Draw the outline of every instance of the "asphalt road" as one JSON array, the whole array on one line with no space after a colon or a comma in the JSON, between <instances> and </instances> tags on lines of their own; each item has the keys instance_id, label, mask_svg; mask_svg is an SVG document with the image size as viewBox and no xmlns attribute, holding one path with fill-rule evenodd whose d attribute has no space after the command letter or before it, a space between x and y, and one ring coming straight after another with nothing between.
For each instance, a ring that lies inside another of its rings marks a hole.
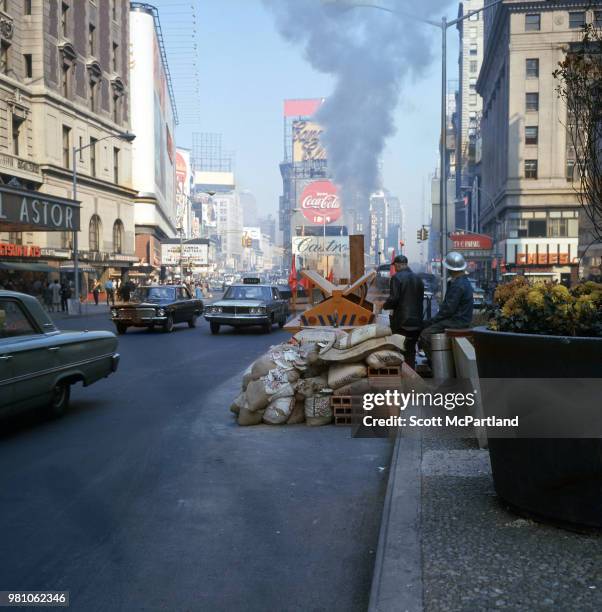
<instances>
[{"instance_id":1,"label":"asphalt road","mask_svg":"<svg viewBox=\"0 0 602 612\"><path fill-rule=\"evenodd\" d=\"M211 336L205 321L195 331L181 326L172 334L135 330L120 338L121 365L118 373L88 388L74 388L71 411L59 421L49 422L29 414L0 422L0 590L69 590L72 610L230 610L345 610L366 610L390 453L389 441L376 439L352 440L347 428L269 427L238 428L227 409L240 383L241 371L270 345L289 336L279 330L267 335L255 330ZM103 316L60 321L62 328L112 329L110 322Z\"/></svg>"}]
</instances>

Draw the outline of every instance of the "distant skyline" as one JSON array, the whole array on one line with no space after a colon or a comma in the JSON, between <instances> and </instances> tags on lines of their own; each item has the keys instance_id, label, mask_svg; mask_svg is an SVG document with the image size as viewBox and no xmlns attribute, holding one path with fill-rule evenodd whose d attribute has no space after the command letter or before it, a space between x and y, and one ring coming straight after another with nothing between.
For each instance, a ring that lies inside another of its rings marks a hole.
<instances>
[{"instance_id":1,"label":"distant skyline","mask_svg":"<svg viewBox=\"0 0 602 612\"><path fill-rule=\"evenodd\" d=\"M191 148L193 132L221 132L224 149L235 151L235 169L238 188L250 190L256 197L259 214L276 214L282 189L279 166L283 156L283 100L289 98L327 97L334 86L332 79L313 70L302 56L302 51L284 41L276 30L273 18L259 0L154 0L159 12L181 120L176 132L176 145ZM406 251L411 259L418 259L419 249L414 236L423 219L424 199L430 197L429 175L435 170L438 160L440 80L440 35L434 28L432 38L434 61L420 78L405 84L395 118L397 132L388 142L382 161L384 187L399 197L406 210ZM451 29L448 33L448 76L451 81L457 78L457 32ZM194 100L194 68L200 77L200 109L191 110ZM196 27L198 57L193 56L192 25ZM457 3L450 3L446 13L450 18L457 14ZM197 23L191 25L191 4L195 8Z\"/></svg>"}]
</instances>

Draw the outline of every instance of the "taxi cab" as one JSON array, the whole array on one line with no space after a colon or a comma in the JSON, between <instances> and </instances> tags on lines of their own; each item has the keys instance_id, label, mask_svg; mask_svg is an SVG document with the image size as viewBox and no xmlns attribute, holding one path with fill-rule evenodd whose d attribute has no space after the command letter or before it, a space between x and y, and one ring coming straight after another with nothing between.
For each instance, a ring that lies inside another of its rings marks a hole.
<instances>
[{"instance_id":1,"label":"taxi cab","mask_svg":"<svg viewBox=\"0 0 602 612\"><path fill-rule=\"evenodd\" d=\"M234 284L228 287L222 299L205 308L204 317L209 322L211 334L218 334L221 326L225 325L236 327L261 326L266 333L270 333L274 324L283 327L289 317L288 301L281 295L277 286L270 284L265 284L257 277L243 278L242 284Z\"/></svg>"}]
</instances>

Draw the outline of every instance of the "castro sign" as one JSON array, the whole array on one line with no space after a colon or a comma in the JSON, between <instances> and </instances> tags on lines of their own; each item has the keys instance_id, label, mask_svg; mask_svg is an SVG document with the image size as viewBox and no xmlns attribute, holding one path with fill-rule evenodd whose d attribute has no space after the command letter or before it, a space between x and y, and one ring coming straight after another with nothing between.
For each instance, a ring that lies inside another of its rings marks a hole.
<instances>
[{"instance_id":1,"label":"castro sign","mask_svg":"<svg viewBox=\"0 0 602 612\"><path fill-rule=\"evenodd\" d=\"M77 201L59 198L36 192L26 191L4 187L0 187L0 225L12 226L18 231L34 231L39 230L62 231L80 231L80 208Z\"/></svg>"},{"instance_id":2,"label":"castro sign","mask_svg":"<svg viewBox=\"0 0 602 612\"><path fill-rule=\"evenodd\" d=\"M300 200L300 207L306 219L315 224L327 224L332 223L339 219L342 212L341 207L341 203L336 186L331 181L316 181L307 185L303 191Z\"/></svg>"}]
</instances>

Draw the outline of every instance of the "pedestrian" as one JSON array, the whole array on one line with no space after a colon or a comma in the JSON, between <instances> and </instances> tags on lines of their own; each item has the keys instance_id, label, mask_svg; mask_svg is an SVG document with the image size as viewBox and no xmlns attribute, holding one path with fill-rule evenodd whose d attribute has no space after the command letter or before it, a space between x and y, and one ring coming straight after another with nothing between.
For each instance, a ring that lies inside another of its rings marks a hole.
<instances>
[{"instance_id":1,"label":"pedestrian","mask_svg":"<svg viewBox=\"0 0 602 612\"><path fill-rule=\"evenodd\" d=\"M416 344L422 329L423 321L424 283L409 267L407 257L400 255L393 259L395 273L390 282L390 296L383 305L383 309L394 311L390 316L390 325L394 334L399 334L405 337L403 351L405 360L410 367L415 368Z\"/></svg>"},{"instance_id":2,"label":"pedestrian","mask_svg":"<svg viewBox=\"0 0 602 612\"><path fill-rule=\"evenodd\" d=\"M109 278L105 283L106 299L107 305L115 304L115 289L113 281Z\"/></svg>"},{"instance_id":3,"label":"pedestrian","mask_svg":"<svg viewBox=\"0 0 602 612\"><path fill-rule=\"evenodd\" d=\"M469 327L472 321L473 309L473 292L472 287L465 272L467 265L465 259L460 253L452 251L448 253L443 264L448 270L451 277L445 297L439 308L437 315L427 322L425 328L420 335L420 344L430 363L432 351L432 335L442 333L447 329L459 329Z\"/></svg>"},{"instance_id":4,"label":"pedestrian","mask_svg":"<svg viewBox=\"0 0 602 612\"><path fill-rule=\"evenodd\" d=\"M62 312L68 312L68 301L72 295L70 287L66 282L61 285L61 308Z\"/></svg>"},{"instance_id":5,"label":"pedestrian","mask_svg":"<svg viewBox=\"0 0 602 612\"><path fill-rule=\"evenodd\" d=\"M197 283L195 289L195 297L198 299L203 299L204 296L203 293L200 283Z\"/></svg>"},{"instance_id":6,"label":"pedestrian","mask_svg":"<svg viewBox=\"0 0 602 612\"><path fill-rule=\"evenodd\" d=\"M43 293L43 297L44 303L46 310L50 312L52 309L52 291L50 282L47 281L44 287Z\"/></svg>"},{"instance_id":7,"label":"pedestrian","mask_svg":"<svg viewBox=\"0 0 602 612\"><path fill-rule=\"evenodd\" d=\"M125 302L129 302L130 300L132 287L129 281L126 281L121 283L121 299Z\"/></svg>"},{"instance_id":8,"label":"pedestrian","mask_svg":"<svg viewBox=\"0 0 602 612\"><path fill-rule=\"evenodd\" d=\"M60 310L61 302L61 286L56 278L51 286L52 305L51 308L53 312L57 312Z\"/></svg>"},{"instance_id":9,"label":"pedestrian","mask_svg":"<svg viewBox=\"0 0 602 612\"><path fill-rule=\"evenodd\" d=\"M99 302L99 295L101 286L99 280L97 279L96 278L93 284L92 293L95 305L98 306Z\"/></svg>"}]
</instances>

